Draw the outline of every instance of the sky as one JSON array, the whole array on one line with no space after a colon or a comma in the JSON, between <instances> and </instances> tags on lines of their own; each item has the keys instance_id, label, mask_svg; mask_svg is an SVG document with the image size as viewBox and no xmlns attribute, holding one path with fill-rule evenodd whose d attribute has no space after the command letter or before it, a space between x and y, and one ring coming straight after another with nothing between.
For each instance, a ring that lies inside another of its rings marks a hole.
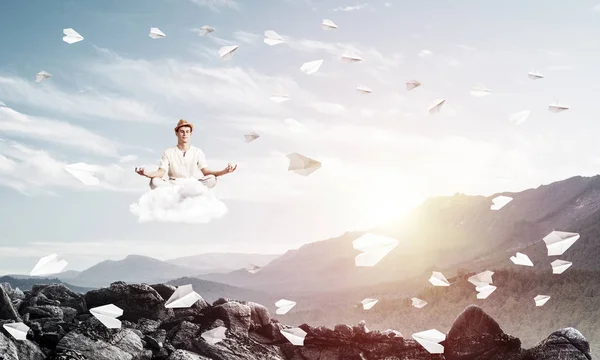
<instances>
[{"instance_id":1,"label":"sky","mask_svg":"<svg viewBox=\"0 0 600 360\"><path fill-rule=\"evenodd\" d=\"M496 4L472 0L448 1L182 0L77 1L5 0L0 19L0 103L0 206L0 273L29 273L39 258L56 252L70 263L67 269L81 270L107 259L119 260L132 253L166 259L210 252L279 253L354 230L365 230L398 218L428 197L461 193L487 196L504 191L519 191L579 175L594 176L600 164L597 142L600 129L596 107L599 85L600 46L595 35L600 32L600 1L581 1L571 4L556 0L508 1ZM239 165L236 171L221 178L213 194L228 207L225 215L203 224L141 222L129 209L148 189L148 180L134 173L136 165L156 170L163 150L177 144L173 128L181 117L195 125L191 143L204 151L210 169L221 170L231 162ZM66 165L81 162L97 166L102 177L99 186L86 186L63 170ZM296 152L322 162L322 167L308 177L289 171L287 154ZM85 38L74 45L62 42L64 28L72 28ZM271 47L263 42L265 30L275 30L286 42ZM299 71L302 63L323 59L319 72L309 75ZM240 45L229 60L220 59L217 50L226 45ZM527 120L517 125L508 120L512 113L531 110ZM362 62L347 63L340 60L346 51L361 56ZM548 110L548 105L557 101L570 109L556 114ZM486 97L472 96L471 90L479 85L491 90ZM437 99L447 100L437 114L427 112ZM281 104L270 100L272 94L286 94L291 99ZM159 28L167 38L149 38L151 27ZM339 28L323 30L322 19L331 19ZM405 82L416 79L423 85L408 92ZM53 76L39 83L34 80L40 70ZM530 80L527 75L531 70L544 74L544 79ZM244 136L253 131L261 137L247 144ZM359 83L373 90L365 95L355 90ZM216 30L202 37L199 33L204 24Z\"/></svg>"}]
</instances>

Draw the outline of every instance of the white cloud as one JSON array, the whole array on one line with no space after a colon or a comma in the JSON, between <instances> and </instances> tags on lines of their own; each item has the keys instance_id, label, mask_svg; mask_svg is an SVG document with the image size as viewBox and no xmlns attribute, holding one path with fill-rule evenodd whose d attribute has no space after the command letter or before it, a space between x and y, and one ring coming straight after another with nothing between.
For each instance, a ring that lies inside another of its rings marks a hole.
<instances>
[{"instance_id":1,"label":"white cloud","mask_svg":"<svg viewBox=\"0 0 600 360\"><path fill-rule=\"evenodd\" d=\"M147 192L141 196L138 203L135 203L130 206L130 211L139 218L139 222L148 222L152 221L186 223L191 224L208 223L214 219L222 217L227 211L225 204L216 198L212 192L198 181L191 178L191 180L182 180L177 183L170 186L162 186Z\"/></svg>"},{"instance_id":2,"label":"white cloud","mask_svg":"<svg viewBox=\"0 0 600 360\"><path fill-rule=\"evenodd\" d=\"M340 115L346 113L347 109L342 105L337 103L323 102L316 102L308 105L313 109L320 113L327 115Z\"/></svg>"},{"instance_id":3,"label":"white cloud","mask_svg":"<svg viewBox=\"0 0 600 360\"><path fill-rule=\"evenodd\" d=\"M240 42L247 44L253 45L257 43L263 37L259 34L251 33L252 32L240 31L236 31L233 35L234 38Z\"/></svg>"},{"instance_id":4,"label":"white cloud","mask_svg":"<svg viewBox=\"0 0 600 360\"><path fill-rule=\"evenodd\" d=\"M333 9L332 11L336 12L340 11L345 12L356 11L361 9L367 6L366 2L362 4L360 4L352 6L341 6Z\"/></svg>"},{"instance_id":5,"label":"white cloud","mask_svg":"<svg viewBox=\"0 0 600 360\"><path fill-rule=\"evenodd\" d=\"M596 5L591 9L595 12L596 12L600 13L600 4Z\"/></svg>"},{"instance_id":6,"label":"white cloud","mask_svg":"<svg viewBox=\"0 0 600 360\"><path fill-rule=\"evenodd\" d=\"M429 56L433 54L433 52L427 49L424 49L422 50L418 53L419 58L420 57L425 57Z\"/></svg>"},{"instance_id":7,"label":"white cloud","mask_svg":"<svg viewBox=\"0 0 600 360\"><path fill-rule=\"evenodd\" d=\"M187 0L192 3L203 7L207 7L213 11L218 12L222 8L228 8L232 9L239 10L239 7L236 1L232 0Z\"/></svg>"}]
</instances>

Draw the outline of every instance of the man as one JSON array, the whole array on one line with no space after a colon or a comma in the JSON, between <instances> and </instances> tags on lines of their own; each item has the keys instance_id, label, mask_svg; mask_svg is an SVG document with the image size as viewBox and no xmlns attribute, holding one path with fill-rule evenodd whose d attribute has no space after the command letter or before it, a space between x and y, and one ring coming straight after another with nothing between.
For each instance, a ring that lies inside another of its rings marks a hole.
<instances>
[{"instance_id":1,"label":"man","mask_svg":"<svg viewBox=\"0 0 600 360\"><path fill-rule=\"evenodd\" d=\"M171 147L167 149L163 152L158 171L152 172L148 172L143 168L136 168L135 171L141 175L150 178L150 189L175 183L178 179L193 178L199 179L204 185L210 188L214 187L217 181L217 177L236 171L237 165L233 166L229 163L226 168L220 171L214 171L208 169L205 156L202 150L196 147L190 145L190 140L193 130L193 125L182 118L174 129L178 140L177 146ZM167 172L169 180L162 179Z\"/></svg>"}]
</instances>

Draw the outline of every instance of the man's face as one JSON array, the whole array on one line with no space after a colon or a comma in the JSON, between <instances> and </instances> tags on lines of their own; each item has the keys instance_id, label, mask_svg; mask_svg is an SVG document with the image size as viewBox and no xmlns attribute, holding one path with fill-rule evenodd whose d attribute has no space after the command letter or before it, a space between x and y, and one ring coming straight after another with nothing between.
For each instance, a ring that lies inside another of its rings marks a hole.
<instances>
[{"instance_id":1,"label":"man's face","mask_svg":"<svg viewBox=\"0 0 600 360\"><path fill-rule=\"evenodd\" d=\"M180 140L182 142L188 142L190 137L191 137L191 128L188 126L183 126L179 128L176 134L177 134L178 140Z\"/></svg>"}]
</instances>

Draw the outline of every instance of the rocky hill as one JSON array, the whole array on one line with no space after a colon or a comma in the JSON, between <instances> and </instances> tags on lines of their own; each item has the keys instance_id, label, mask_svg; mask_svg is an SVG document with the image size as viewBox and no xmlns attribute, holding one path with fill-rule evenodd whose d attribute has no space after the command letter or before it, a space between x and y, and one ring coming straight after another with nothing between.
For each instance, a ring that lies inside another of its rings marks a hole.
<instances>
[{"instance_id":1,"label":"rocky hill","mask_svg":"<svg viewBox=\"0 0 600 360\"><path fill-rule=\"evenodd\" d=\"M519 339L504 332L498 323L477 306L469 306L457 317L443 342L444 354L431 354L408 335L394 330L369 331L364 321L355 326L340 324L331 329L303 324L298 327L306 333L303 345L294 345L282 334L281 330L292 328L271 317L267 309L258 303L221 299L210 305L202 299L187 309L165 309L165 300L175 291L175 287L162 284L152 285L117 282L108 287L88 292L84 295L75 293L62 284L34 286L31 291L21 292L6 286L0 286L0 323L24 322L30 329L25 340L15 340L3 327L0 331L0 359L7 360L201 360L387 360L393 359L510 360L592 360L588 342L579 331L573 328L558 329L534 347L524 350ZM112 303L123 310L121 329L108 329L89 313L88 309ZM214 345L201 336L205 332L221 326L226 328L225 338Z\"/></svg>"}]
</instances>

